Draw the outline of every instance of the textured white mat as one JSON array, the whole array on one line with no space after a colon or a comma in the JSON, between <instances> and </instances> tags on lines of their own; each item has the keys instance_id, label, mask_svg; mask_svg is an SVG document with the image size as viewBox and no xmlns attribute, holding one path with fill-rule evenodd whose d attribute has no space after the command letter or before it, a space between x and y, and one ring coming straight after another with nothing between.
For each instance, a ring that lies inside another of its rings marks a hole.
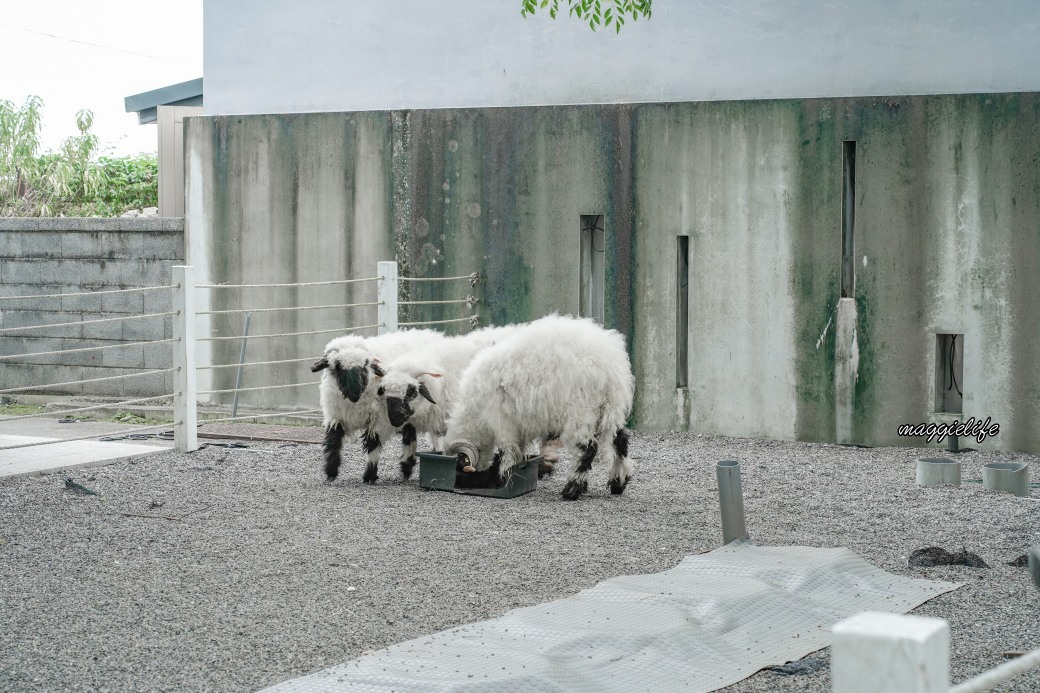
<instances>
[{"instance_id":1,"label":"textured white mat","mask_svg":"<svg viewBox=\"0 0 1040 693\"><path fill-rule=\"evenodd\" d=\"M881 571L846 549L795 547L762 547L740 543L686 558L675 568L656 574L625 576L607 580L570 598L510 611L499 618L460 627L401 643L367 656L265 689L282 693L342 691L431 693L441 691L578 691L582 692L709 691L735 683L767 666L783 664L829 645L831 625L865 609L903 613L938 595L958 588L961 584L906 578Z\"/></svg>"}]
</instances>

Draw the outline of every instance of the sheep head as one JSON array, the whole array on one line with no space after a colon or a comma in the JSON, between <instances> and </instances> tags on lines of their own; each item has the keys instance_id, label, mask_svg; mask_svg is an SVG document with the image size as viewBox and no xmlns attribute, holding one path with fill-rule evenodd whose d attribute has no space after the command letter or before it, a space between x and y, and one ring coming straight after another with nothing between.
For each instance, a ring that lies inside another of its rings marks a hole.
<instances>
[{"instance_id":1,"label":"sheep head","mask_svg":"<svg viewBox=\"0 0 1040 693\"><path fill-rule=\"evenodd\" d=\"M382 375L377 392L378 396L384 399L390 424L396 427L402 427L416 412L418 407L423 406L417 399L420 395L431 404L437 404L426 383L427 378L440 378L442 374L423 372L413 375L403 371L390 370Z\"/></svg>"},{"instance_id":2,"label":"sheep head","mask_svg":"<svg viewBox=\"0 0 1040 693\"><path fill-rule=\"evenodd\" d=\"M357 403L368 386L370 371L377 376L381 376L385 373L379 365L378 360L363 349L354 348L343 350L330 350L310 368L314 372L327 369L331 377L335 378L338 388L345 399L349 399L352 403Z\"/></svg>"}]
</instances>

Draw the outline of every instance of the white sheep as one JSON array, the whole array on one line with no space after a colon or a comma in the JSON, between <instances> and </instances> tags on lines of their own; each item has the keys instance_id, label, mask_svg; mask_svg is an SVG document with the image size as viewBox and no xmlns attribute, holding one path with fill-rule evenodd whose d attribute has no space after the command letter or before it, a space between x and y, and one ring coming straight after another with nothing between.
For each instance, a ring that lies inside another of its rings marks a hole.
<instances>
[{"instance_id":1,"label":"white sheep","mask_svg":"<svg viewBox=\"0 0 1040 693\"><path fill-rule=\"evenodd\" d=\"M362 433L362 443L368 457L363 482L373 484L377 480L379 455L383 441L392 437L396 429L387 420L385 409L375 393L375 386L369 386L373 376L383 374L379 362L388 362L413 349L420 349L444 339L444 334L427 328L398 331L368 338L350 335L335 338L327 344L323 357L312 366L312 372L323 371L319 387L320 402L326 432L323 444L324 470L330 482L337 477L340 465L343 438L349 434ZM406 479L412 470L402 468Z\"/></svg>"},{"instance_id":2,"label":"white sheep","mask_svg":"<svg viewBox=\"0 0 1040 693\"><path fill-rule=\"evenodd\" d=\"M462 373L478 353L500 341L518 329L516 325L487 327L456 337L451 337L409 352L391 361L379 364L384 373L379 379L377 394L385 404L385 415L389 424L402 430L402 447L401 467L410 471L416 463L415 453L418 433L427 433L433 440L435 449L439 450L438 440L445 434L447 417L456 399Z\"/></svg>"},{"instance_id":3,"label":"white sheep","mask_svg":"<svg viewBox=\"0 0 1040 693\"><path fill-rule=\"evenodd\" d=\"M623 428L633 405L634 379L622 334L600 327L591 320L553 314L531 323L477 355L463 375L456 404L449 417L445 440L445 453L459 455L459 462L503 478L522 458L526 446L533 440L557 438L572 447L575 461L562 495L574 501L587 489L588 473L597 455L609 455L608 487L613 494L622 494L634 471L628 456L628 432Z\"/></svg>"}]
</instances>

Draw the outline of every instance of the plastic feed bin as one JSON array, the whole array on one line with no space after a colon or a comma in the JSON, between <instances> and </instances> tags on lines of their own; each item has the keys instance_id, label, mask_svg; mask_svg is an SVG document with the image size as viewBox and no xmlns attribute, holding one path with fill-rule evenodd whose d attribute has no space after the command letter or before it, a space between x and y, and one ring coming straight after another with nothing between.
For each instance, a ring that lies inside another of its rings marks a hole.
<instances>
[{"instance_id":1,"label":"plastic feed bin","mask_svg":"<svg viewBox=\"0 0 1040 693\"><path fill-rule=\"evenodd\" d=\"M539 462L543 459L541 455L527 455L524 463L514 467L505 482L500 487L470 487L466 478L472 475L458 470L455 457L440 454L436 452L419 452L419 485L421 489L449 491L462 494L499 498L512 498L531 492L537 488Z\"/></svg>"}]
</instances>

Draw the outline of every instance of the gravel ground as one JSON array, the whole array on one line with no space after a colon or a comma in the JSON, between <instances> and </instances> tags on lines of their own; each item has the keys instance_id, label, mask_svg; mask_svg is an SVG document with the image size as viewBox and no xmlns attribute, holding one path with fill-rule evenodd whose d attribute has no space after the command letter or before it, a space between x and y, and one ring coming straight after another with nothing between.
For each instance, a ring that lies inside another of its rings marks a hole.
<instances>
[{"instance_id":1,"label":"gravel ground","mask_svg":"<svg viewBox=\"0 0 1040 693\"><path fill-rule=\"evenodd\" d=\"M959 488L917 489L914 459L938 452L919 448L862 448L697 436L683 433L635 433L631 447L638 474L622 497L605 491L605 469L593 469L591 493L577 502L562 501L563 473L543 481L534 493L508 501L420 491L415 481L400 483L390 447L378 486L361 485L361 454L353 448L337 483L322 483L318 445L259 442L241 450L210 446L187 456L170 452L75 473L75 480L101 494L93 497L65 487L62 474L0 480L0 690L250 691L327 667L394 643L576 593L608 577L665 570L687 555L716 548L721 540L714 462L741 458L748 527L753 541L765 545L844 546L893 573L967 583L912 612L947 619L951 626L953 683L1002 663L1004 651L1040 648L1040 595L1023 568L1006 565L1040 540L1040 493L1024 500L966 483ZM830 691L829 665L813 674L790 677L764 670L726 691ZM976 552L992 567L907 568L909 552L927 545ZM980 479L984 462L1039 459L1023 454L961 452L962 479ZM1035 670L1000 690L1040 691L1040 671ZM828 662L827 649L811 656Z\"/></svg>"}]
</instances>

